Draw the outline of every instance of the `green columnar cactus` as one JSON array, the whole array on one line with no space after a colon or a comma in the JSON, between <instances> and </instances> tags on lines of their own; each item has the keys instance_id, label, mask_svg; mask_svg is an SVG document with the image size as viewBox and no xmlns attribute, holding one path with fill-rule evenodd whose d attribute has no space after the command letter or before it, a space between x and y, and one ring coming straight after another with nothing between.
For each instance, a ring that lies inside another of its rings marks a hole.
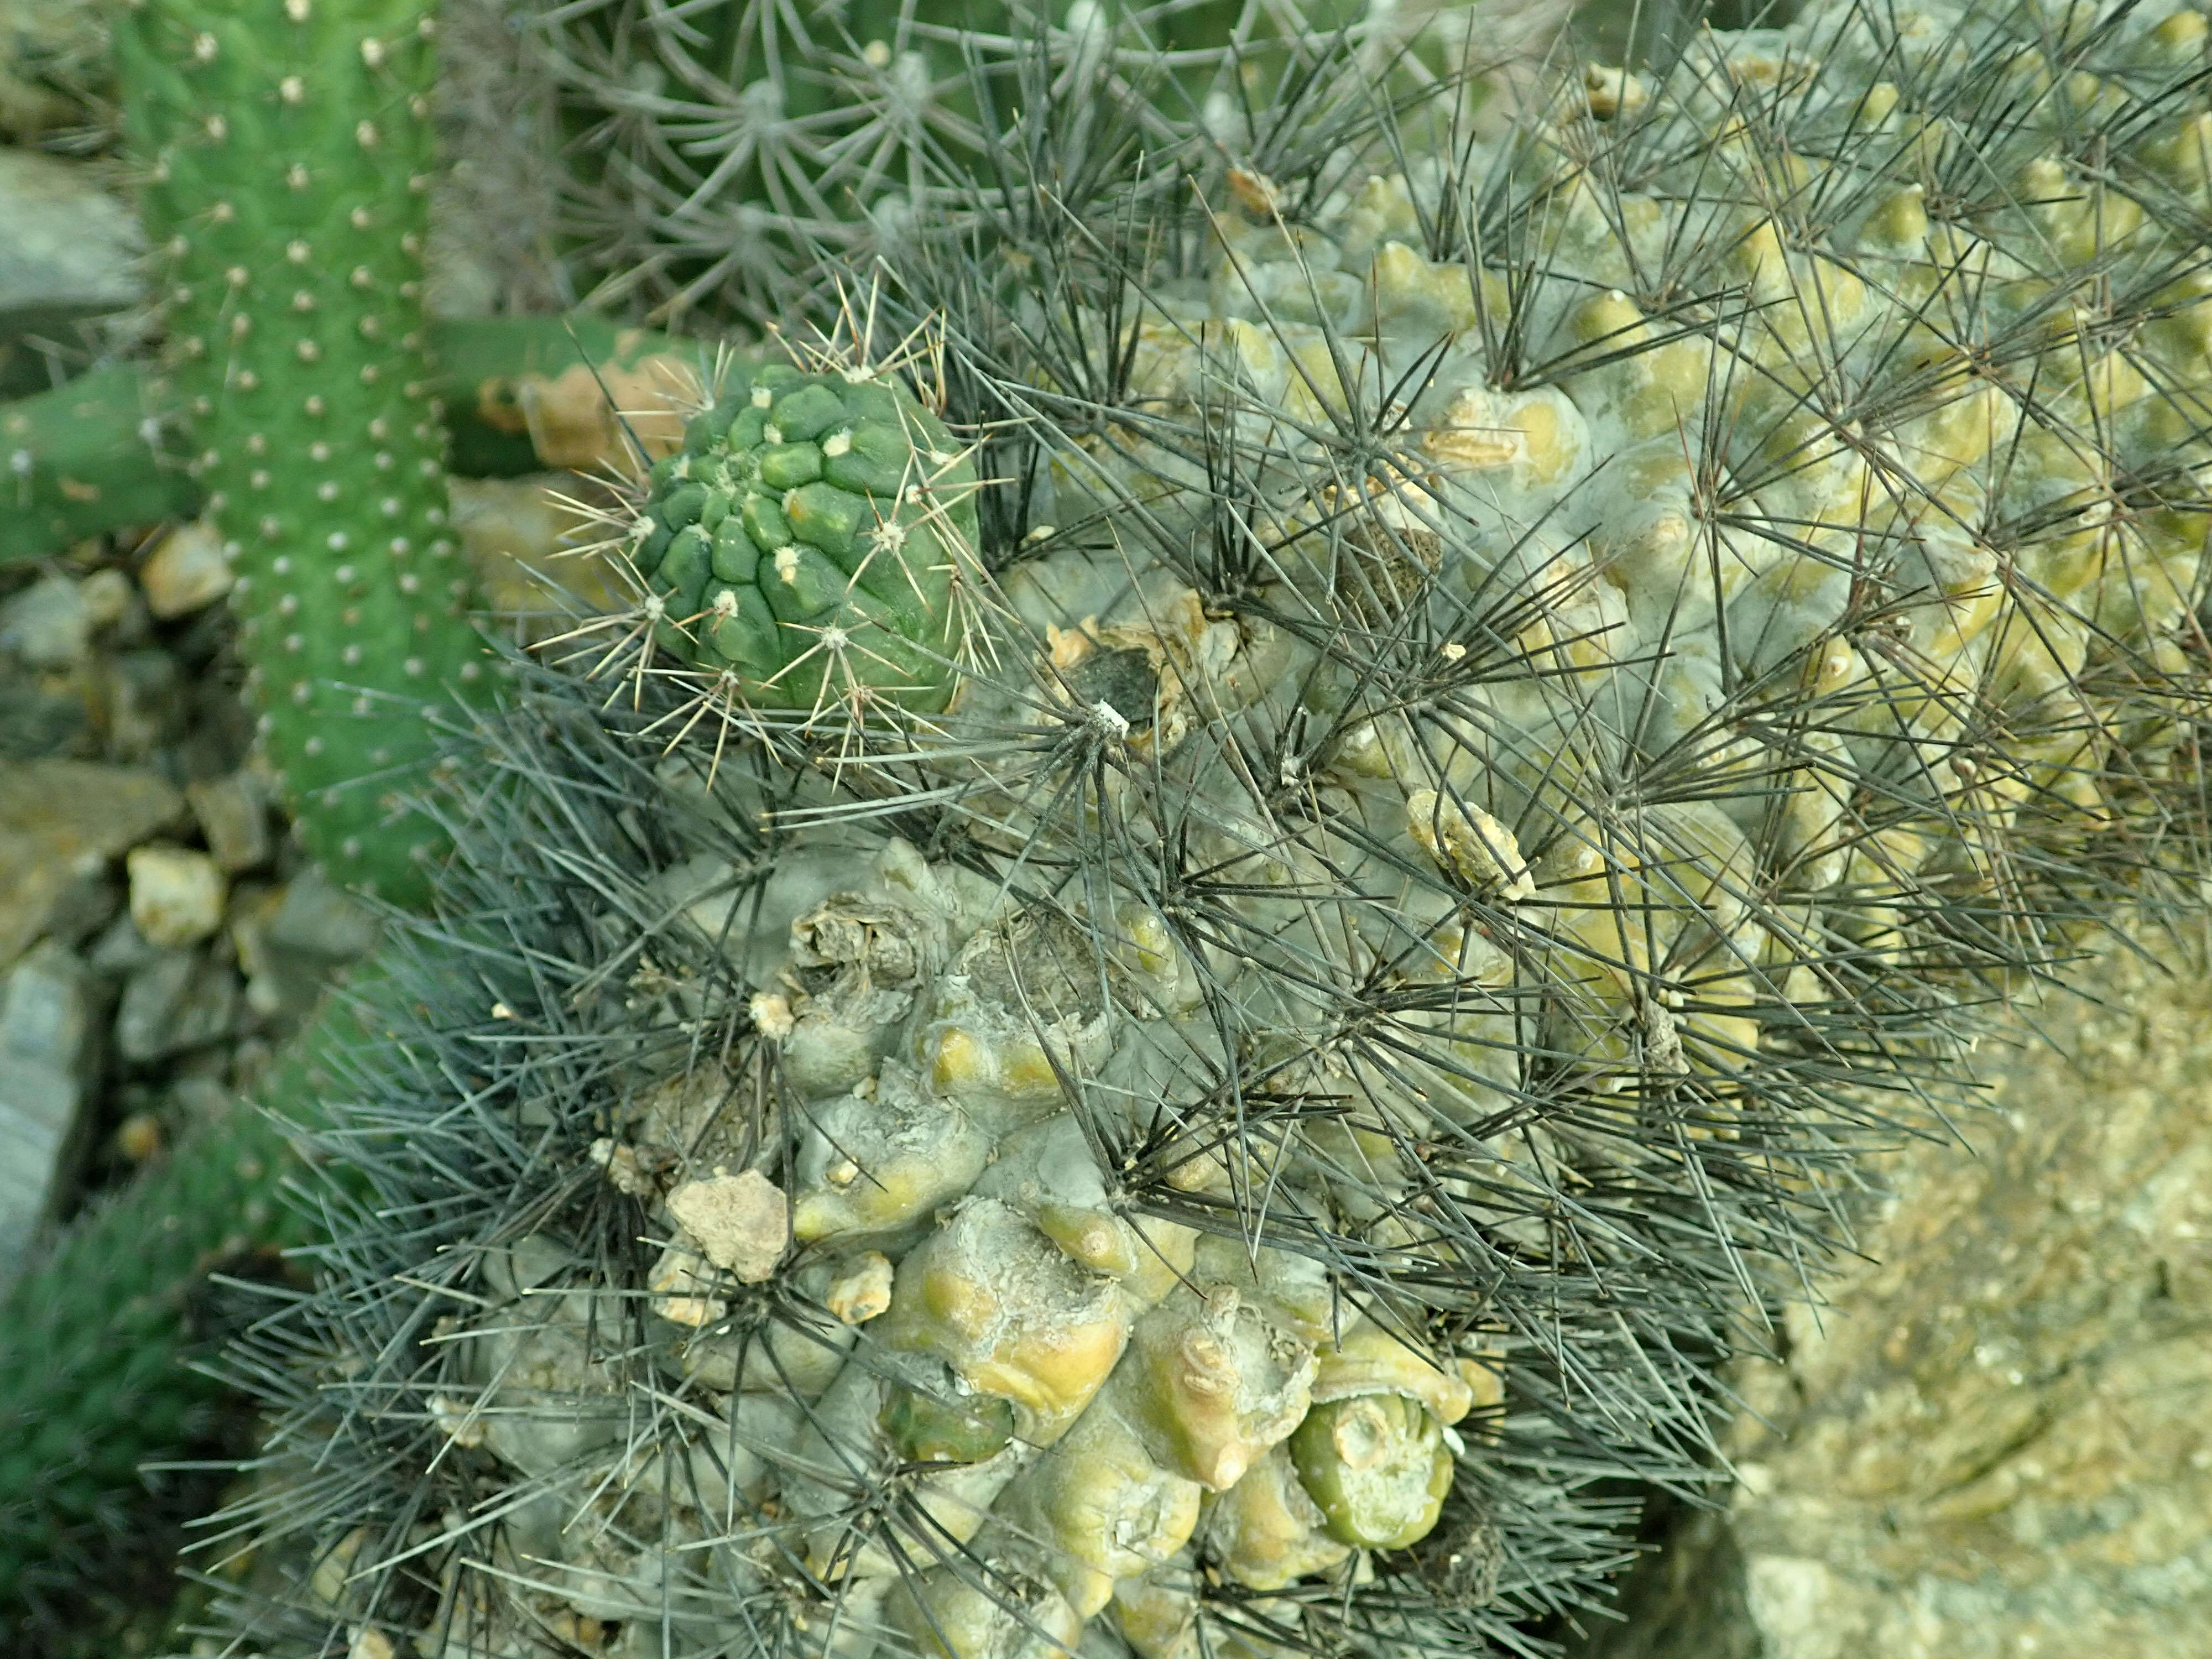
<instances>
[{"instance_id":1,"label":"green columnar cactus","mask_svg":"<svg viewBox=\"0 0 2212 1659\"><path fill-rule=\"evenodd\" d=\"M501 477L564 466L629 469L635 457L605 444L605 399L591 378L596 369L618 398L624 391L647 394L621 404L650 407L654 391L678 396L696 375L697 349L662 334L616 329L599 319L580 316L439 321L429 325L433 398L444 407L452 471L462 477ZM0 522L0 565L58 554L73 542L129 527L198 515L206 500L199 480L163 453L167 433L160 381L134 360L97 368L57 389L0 405L0 496L9 510Z\"/></svg>"},{"instance_id":2,"label":"green columnar cactus","mask_svg":"<svg viewBox=\"0 0 2212 1659\"><path fill-rule=\"evenodd\" d=\"M280 1478L240 1518L321 1559L258 1629L424 1653L1007 1659L1521 1653L1619 1557L1598 1480L1698 1480L1720 1358L1838 1241L1830 1209L1862 1138L1927 1121L2001 997L2059 965L2121 903L2201 902L2203 545L2212 449L2205 15L2134 5L1935 0L1912 14L1838 0L1789 29L1708 37L1664 76L1594 70L1496 140L1466 137L1449 100L1381 107L1339 43L1292 40L1187 126L1074 74L1005 143L1014 176L915 240L884 278L884 335L931 340L945 429L978 446L975 546L960 565L963 644L927 700L788 698L789 641L659 632L765 587L774 521L889 370L859 349L710 407L624 537L647 567L633 694L550 676L470 751L447 911L406 974L401 1032L351 1120L379 1139L316 1295L264 1328L244 1353L331 1503ZM863 580L831 556L792 621L817 627ZM927 546L907 538L923 629L951 628ZM868 459L931 477L933 426ZM852 556L860 507L817 549Z\"/></svg>"},{"instance_id":3,"label":"green columnar cactus","mask_svg":"<svg viewBox=\"0 0 2212 1659\"><path fill-rule=\"evenodd\" d=\"M161 0L125 11L116 36L128 130L146 165L145 219L157 254L173 400L185 418L193 468L241 574L235 592L264 740L299 808L309 846L338 878L404 902L423 890L418 856L434 843L428 826L392 804L428 750L419 704L465 687L483 673L480 640L461 614L468 587L444 514L443 436L431 392L419 297L432 149L426 113L433 79L432 15L424 0L264 0L245 6Z\"/></svg>"}]
</instances>

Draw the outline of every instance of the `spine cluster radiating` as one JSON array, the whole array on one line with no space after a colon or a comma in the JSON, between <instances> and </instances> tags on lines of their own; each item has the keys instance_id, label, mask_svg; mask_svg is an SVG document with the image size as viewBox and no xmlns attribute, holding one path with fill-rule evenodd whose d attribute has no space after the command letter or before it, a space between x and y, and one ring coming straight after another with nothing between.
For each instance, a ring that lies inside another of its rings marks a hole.
<instances>
[{"instance_id":1,"label":"spine cluster radiating","mask_svg":"<svg viewBox=\"0 0 2212 1659\"><path fill-rule=\"evenodd\" d=\"M803 361L732 362L608 538L639 581L632 613L582 620L510 714L463 741L443 916L398 964L398 1042L362 1059L329 1142L355 1169L314 1295L258 1329L238 1358L283 1412L270 1466L234 1522L298 1558L295 1586L237 1611L258 1641L335 1632L428 1656L744 1654L808 1659L1190 1659L1533 1652L1620 1560L1619 1482L1706 1480L1719 1364L1836 1245L1855 1152L1956 1097L1972 1039L2125 907L2193 903L2202 865L2203 546L2212 523L2204 15L2169 7L1820 5L1789 29L1707 36L1665 71L1589 70L1486 137L1454 87L1378 82L1353 38L1291 38L1233 58L1192 120L1172 122L1112 57L1033 76L994 183L939 175L940 215L824 308Z\"/></svg>"}]
</instances>

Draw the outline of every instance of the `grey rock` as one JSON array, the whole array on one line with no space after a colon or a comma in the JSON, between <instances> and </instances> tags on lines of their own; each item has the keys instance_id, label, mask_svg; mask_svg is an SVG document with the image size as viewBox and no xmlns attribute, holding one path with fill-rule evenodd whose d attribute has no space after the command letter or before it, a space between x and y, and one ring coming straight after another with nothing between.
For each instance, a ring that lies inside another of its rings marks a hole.
<instances>
[{"instance_id":1,"label":"grey rock","mask_svg":"<svg viewBox=\"0 0 2212 1659\"><path fill-rule=\"evenodd\" d=\"M82 950L88 941L101 935L123 905L125 889L105 867L75 870L56 896L48 914L45 930L46 936L74 949Z\"/></svg>"},{"instance_id":2,"label":"grey rock","mask_svg":"<svg viewBox=\"0 0 2212 1659\"><path fill-rule=\"evenodd\" d=\"M91 709L80 688L39 684L12 678L0 678L0 760L16 762L87 755L95 750Z\"/></svg>"},{"instance_id":3,"label":"grey rock","mask_svg":"<svg viewBox=\"0 0 2212 1659\"><path fill-rule=\"evenodd\" d=\"M147 649L118 653L106 664L105 681L108 758L123 763L145 763L182 733L188 711L176 660L164 650Z\"/></svg>"},{"instance_id":4,"label":"grey rock","mask_svg":"<svg viewBox=\"0 0 2212 1659\"><path fill-rule=\"evenodd\" d=\"M0 609L0 647L32 668L48 671L67 671L82 665L91 657L94 631L111 626L129 613L134 598L127 578L116 570L100 570L80 580L59 573L50 574L9 599Z\"/></svg>"},{"instance_id":5,"label":"grey rock","mask_svg":"<svg viewBox=\"0 0 2212 1659\"><path fill-rule=\"evenodd\" d=\"M2006 1659L2016 1655L2087 1653L2102 1659L2198 1659L2212 1626L2212 981L2164 979L2132 957L2112 963L2094 988L2102 1006L2039 1010L2048 1044L2015 1058L2002 1073L1997 1110L1964 1121L1976 1154L1928 1145L1893 1156L1880 1172L1892 1196L1865 1218L1861 1262L1829 1286L1827 1307L1790 1310L1786 1361L1740 1366L1735 1379L1747 1408L1725 1444L1741 1480L1725 1514L1691 1522L1630 1587L1627 1622L1592 1643L1588 1659Z\"/></svg>"},{"instance_id":6,"label":"grey rock","mask_svg":"<svg viewBox=\"0 0 2212 1659\"><path fill-rule=\"evenodd\" d=\"M62 574L50 574L9 599L0 609L0 647L30 667L52 671L65 670L81 665L89 654L94 623L92 608L85 603L80 583Z\"/></svg>"},{"instance_id":7,"label":"grey rock","mask_svg":"<svg viewBox=\"0 0 2212 1659\"><path fill-rule=\"evenodd\" d=\"M125 985L115 1021L116 1048L126 1060L143 1064L228 1036L237 1022L240 988L233 971L213 963L200 951L163 951L131 973Z\"/></svg>"},{"instance_id":8,"label":"grey rock","mask_svg":"<svg viewBox=\"0 0 2212 1659\"><path fill-rule=\"evenodd\" d=\"M235 874L258 867L268 861L274 850L262 787L251 773L241 770L207 781L188 785L185 793L216 864L227 873Z\"/></svg>"},{"instance_id":9,"label":"grey rock","mask_svg":"<svg viewBox=\"0 0 2212 1659\"><path fill-rule=\"evenodd\" d=\"M267 929L266 940L270 946L328 963L347 962L367 953L377 943L378 924L374 915L326 878L319 869L309 866L289 884L281 906Z\"/></svg>"},{"instance_id":10,"label":"grey rock","mask_svg":"<svg viewBox=\"0 0 2212 1659\"><path fill-rule=\"evenodd\" d=\"M113 918L87 952L88 962L95 972L112 977L120 977L153 961L161 952L144 938L127 913Z\"/></svg>"},{"instance_id":11,"label":"grey rock","mask_svg":"<svg viewBox=\"0 0 2212 1659\"><path fill-rule=\"evenodd\" d=\"M0 221L10 234L0 241L0 338L41 331L73 319L121 310L135 303L140 292L135 268L143 241L135 215L103 185L100 168L25 149L0 149Z\"/></svg>"},{"instance_id":12,"label":"grey rock","mask_svg":"<svg viewBox=\"0 0 2212 1659\"><path fill-rule=\"evenodd\" d=\"M179 818L184 799L167 782L150 772L62 759L40 759L0 766L0 967L15 960L45 929L74 884L100 874L115 856Z\"/></svg>"},{"instance_id":13,"label":"grey rock","mask_svg":"<svg viewBox=\"0 0 2212 1659\"><path fill-rule=\"evenodd\" d=\"M181 1078L171 1084L164 1097L170 1113L179 1123L191 1128L218 1121L227 1115L233 1103L233 1091L213 1075L196 1075Z\"/></svg>"},{"instance_id":14,"label":"grey rock","mask_svg":"<svg viewBox=\"0 0 2212 1659\"><path fill-rule=\"evenodd\" d=\"M97 981L83 963L65 947L48 940L27 953L0 981L0 1285L14 1277L37 1232L51 1219L71 1176L88 1132L88 1100L99 1068L103 1011Z\"/></svg>"}]
</instances>

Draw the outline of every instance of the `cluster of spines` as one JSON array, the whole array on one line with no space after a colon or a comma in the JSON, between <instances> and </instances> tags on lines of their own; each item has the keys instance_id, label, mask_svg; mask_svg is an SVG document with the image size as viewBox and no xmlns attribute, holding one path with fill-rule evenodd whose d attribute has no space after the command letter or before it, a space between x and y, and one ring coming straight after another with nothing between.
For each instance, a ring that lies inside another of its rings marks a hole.
<instances>
[{"instance_id":1,"label":"cluster of spines","mask_svg":"<svg viewBox=\"0 0 2212 1659\"><path fill-rule=\"evenodd\" d=\"M756 323L818 297L823 282L903 245L917 228L961 211L972 180L1000 180L1010 160L997 147L1014 130L1033 143L1036 99L1079 82L1117 100L1140 88L1147 106L1143 137L1170 142L1224 93L1218 74L1224 55L1301 39L1340 37L1355 46L1366 70L1413 67L1417 81L1439 73L1407 54L1407 36L1465 2L1405 9L1344 0L994 0L971 6L936 0L871 0L825 15L772 6L733 6L683 20L636 0L594 0L549 15L544 44L561 78L571 152L563 180L578 267L600 273L599 299L650 298L655 315ZM1565 9L1541 4L1476 8L1468 14L1498 64L1535 51ZM653 100L635 96L641 78L656 85Z\"/></svg>"},{"instance_id":2,"label":"cluster of spines","mask_svg":"<svg viewBox=\"0 0 2212 1659\"><path fill-rule=\"evenodd\" d=\"M723 959L660 923L651 876L699 844L619 805L641 792L665 801L717 804L689 825L754 883L771 879L778 846L730 841L767 804L867 814L938 855L976 862L1077 927L1073 894L1130 895L1227 969L1208 991L1209 1015L1239 1042L1192 1049L1164 1100L1258 1163L1317 1121L1358 1113L1359 1079L1477 1067L1423 1024L1492 990L1462 966L1346 984L1250 914L1267 852L1298 847L1328 811L1306 783L1360 715L1418 700L1474 721L1484 684L1589 673L1589 636L1534 629L1557 605L1555 562L1509 574L1438 626L1417 540L1404 526L1265 523L1285 453L1239 437L1249 407L1224 378L1218 425L1135 405L1126 330L1088 301L1176 275L1159 256L1189 221L1131 215L1129 243L1112 246L1128 201L1019 190L982 205L987 234L912 275L919 312L946 308L955 410L988 430L986 556L1010 580L1041 553L1113 537L1174 562L1213 611L1303 633L1340 673L1333 693L1191 736L1233 758L1276 813L1231 854L1196 853L1220 804L1172 793L1084 708L1036 695L1027 725L949 757L1015 786L956 803L901 733L837 774L844 799L803 792L757 751L683 752L665 769L560 717L507 735L505 812L483 813L450 896L457 915L501 919L417 999L429 1013L353 1121L381 1140L379 1213L438 1214L435 1235L404 1236L368 1215L329 1256L333 1288L288 1330L300 1352L398 1351L477 1282L454 1278L526 1231L559 1231L582 1256L564 1287L635 1305L645 1269L589 1157L624 1040L714 1052L744 1079L734 1109L772 1094L775 1063ZM1952 1087L1944 1051L2016 975L2044 971L2124 889L2195 853L2187 741L2164 770L2113 781L2118 821L2089 820L2057 789L2003 833L2018 878L1987 894L1876 860L1831 898L1837 924L1772 970L1767 1000L1729 1015L1764 1024L1763 1047L1705 1042L1696 1076L1680 1068L1683 1031L1657 998L1607 1066L1544 1030L1541 988L1525 989L1485 1138L1528 1148L1527 1159L1481 1166L1441 1138L1413 1150L1436 1176L1421 1221L1486 1268L1463 1281L1279 1207L1255 1187L1208 1196L1171 1178L1191 1152L1176 1123L1109 1150L1130 1205L1218 1229L1267 1224L1361 1286L1480 1332L1503 1349L1511 1410L1459 1521L1499 1529L1503 1612L1453 1605L1435 1561L1393 1562L1374 1584L1316 1589L1291 1626L1225 1584L1202 1590L1216 1637L1261 1647L1526 1644L1506 1615L1573 1605L1606 1556L1586 1483L1606 1475L1692 1481L1732 1319L1832 1241L1826 1206L1863 1132ZM1712 720L1649 752L1594 706L1559 786L1610 818L1604 849L1645 873L1613 896L1560 836L1511 868L1430 790L1427 883L1498 940L1557 963L1564 1001L1592 967L1636 978L1634 945L1570 936L1577 912L1631 934L1698 854L1638 814L1762 786L1729 767L1715 736L1736 719L1843 726L1816 653L1786 659ZM302 1438L341 1406L352 1443L314 1506L278 1490L268 1504L307 1530L368 1526L366 1549L404 1556L432 1496L387 1483L394 1467L434 1468L439 1498L477 1504L501 1474L454 1449L450 1369L321 1373L291 1398ZM791 1561L782 1591L719 1584L703 1553L668 1589L672 1632L718 1594L768 1652L817 1652L836 1622L836 1589ZM1571 189L1526 196L1502 170L1480 226L1430 227L1445 256L1479 234L1536 264L1554 259ZM403 1627L410 1618L500 1620L431 1569L399 1566L325 1619ZM1102 453L1122 465L1127 495L1096 520L1040 529L1022 509L1022 486L1054 466L1099 477ZM1956 808L1918 775L1859 775L1835 768L1864 792L1848 842L1940 823ZM1686 250L1675 327L1756 313L1726 246ZM1344 478L1392 477L1389 422L1360 408L1310 417ZM1246 181L1321 177L1348 125L1285 123L1252 157ZM644 1374L633 1379L638 1460L684 1436L685 1400ZM1280 1009L1319 1011L1296 1035L1354 1063L1348 1080L1304 1074L1298 1044L1255 1023L1258 984ZM492 1521L450 1523L438 1547L474 1559L483 1595L519 1576ZM1303 605L1262 594L1326 548L1346 582ZM2134 666L2147 713L2189 728L2196 693ZM1940 74L1961 90L2001 77L2004 48L1978 46ZM1357 910L1322 871L1271 902ZM1874 714L1936 695L1908 676L1858 699ZM861 1484L849 1504L855 1528L872 1528L897 1492ZM988 262L1009 249L1047 301L1030 308ZM1716 122L1760 108L1757 86L1725 86ZM1512 295L1488 325L1504 341L1534 333ZM1022 793L1052 808L1026 840L1006 802ZM1698 402L1729 403L1726 366L1688 389ZM511 851L556 835L573 844L536 866ZM1640 334L1620 360L1658 364L1666 340ZM767 1290L741 1305L765 1322L790 1316ZM1711 161L1709 126L1669 161ZM441 1291L413 1302L392 1288L428 1277ZM773 1517L742 1516L740 1531L776 1540ZM650 1526L615 1506L585 1524ZM1887 1104L1846 1097L1856 1085L1889 1091ZM2108 686L2059 688L2095 703Z\"/></svg>"},{"instance_id":3,"label":"cluster of spines","mask_svg":"<svg viewBox=\"0 0 2212 1659\"><path fill-rule=\"evenodd\" d=\"M240 578L234 589L264 736L315 853L339 879L404 902L424 891L425 828L392 803L428 751L420 708L480 675L480 641L461 612L469 588L446 516L443 432L432 392L420 299L433 153L428 104L434 70L433 12L419 0L261 0L246 8L154 0L125 12L117 37L128 128L145 170L144 208L167 335L167 371L194 471Z\"/></svg>"}]
</instances>

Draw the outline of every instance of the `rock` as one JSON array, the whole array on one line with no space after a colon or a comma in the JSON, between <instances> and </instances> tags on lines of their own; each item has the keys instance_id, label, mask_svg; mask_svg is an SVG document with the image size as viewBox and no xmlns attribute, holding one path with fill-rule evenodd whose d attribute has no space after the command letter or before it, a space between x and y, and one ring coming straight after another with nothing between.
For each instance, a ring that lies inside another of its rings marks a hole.
<instances>
[{"instance_id":1,"label":"rock","mask_svg":"<svg viewBox=\"0 0 2212 1659\"><path fill-rule=\"evenodd\" d=\"M125 309L137 301L140 291L135 269L143 242L134 214L102 185L102 169L29 150L0 148L0 220L9 230L0 242L0 338L40 332L70 319Z\"/></svg>"},{"instance_id":2,"label":"rock","mask_svg":"<svg viewBox=\"0 0 2212 1659\"><path fill-rule=\"evenodd\" d=\"M165 651L149 649L118 653L106 663L106 757L118 763L137 763L148 761L179 735L188 710L176 659Z\"/></svg>"},{"instance_id":3,"label":"rock","mask_svg":"<svg viewBox=\"0 0 2212 1659\"><path fill-rule=\"evenodd\" d=\"M240 992L236 977L228 969L214 965L200 951L164 951L131 973L125 982L114 1024L117 1049L126 1060L142 1065L228 1036L236 1022Z\"/></svg>"},{"instance_id":4,"label":"rock","mask_svg":"<svg viewBox=\"0 0 2212 1659\"><path fill-rule=\"evenodd\" d=\"M118 571L103 568L79 580L60 573L49 574L0 605L0 646L30 668L62 672L82 666L92 654L92 634L122 619L130 610L133 594L128 579Z\"/></svg>"},{"instance_id":5,"label":"rock","mask_svg":"<svg viewBox=\"0 0 2212 1659\"><path fill-rule=\"evenodd\" d=\"M127 913L114 918L88 952L88 962L95 972L111 978L120 978L152 961L161 951L146 941Z\"/></svg>"},{"instance_id":6,"label":"rock","mask_svg":"<svg viewBox=\"0 0 2212 1659\"><path fill-rule=\"evenodd\" d=\"M575 473L550 473L510 479L454 479L450 482L451 514L489 610L501 616L617 612L629 607L630 590L614 560L603 550L585 550L575 544L597 539L585 513L569 503L606 500L605 484Z\"/></svg>"},{"instance_id":7,"label":"rock","mask_svg":"<svg viewBox=\"0 0 2212 1659\"><path fill-rule=\"evenodd\" d=\"M125 1160L133 1165L143 1164L161 1152L166 1138L161 1121L154 1113L141 1111L131 1114L118 1126L112 1139L116 1152Z\"/></svg>"},{"instance_id":8,"label":"rock","mask_svg":"<svg viewBox=\"0 0 2212 1659\"><path fill-rule=\"evenodd\" d=\"M233 910L230 932L242 970L248 975L247 1005L258 1017L282 1027L306 1015L318 1001L333 970L366 953L375 944L379 927L374 915L309 866L283 889L246 884Z\"/></svg>"},{"instance_id":9,"label":"rock","mask_svg":"<svg viewBox=\"0 0 2212 1659\"><path fill-rule=\"evenodd\" d=\"M234 1092L214 1076L202 1075L179 1078L166 1091L165 1103L172 1117L180 1125L191 1127L219 1121L228 1114L234 1102Z\"/></svg>"},{"instance_id":10,"label":"rock","mask_svg":"<svg viewBox=\"0 0 2212 1659\"><path fill-rule=\"evenodd\" d=\"M348 962L369 951L376 943L379 925L373 913L325 877L318 867L308 866L288 885L280 908L266 927L265 942L275 949L295 952L328 963Z\"/></svg>"},{"instance_id":11,"label":"rock","mask_svg":"<svg viewBox=\"0 0 2212 1659\"><path fill-rule=\"evenodd\" d=\"M672 1217L696 1241L706 1258L744 1283L763 1283L772 1276L790 1240L789 1209L785 1193L757 1171L748 1170L736 1176L718 1173L708 1179L685 1182L670 1191L665 1202Z\"/></svg>"},{"instance_id":12,"label":"rock","mask_svg":"<svg viewBox=\"0 0 2212 1659\"><path fill-rule=\"evenodd\" d=\"M50 918L76 883L101 875L109 860L178 820L185 804L177 791L152 772L61 759L40 759L0 766L0 967L13 961L46 928Z\"/></svg>"},{"instance_id":13,"label":"rock","mask_svg":"<svg viewBox=\"0 0 2212 1659\"><path fill-rule=\"evenodd\" d=\"M51 573L0 605L0 648L10 653L29 667L55 671L66 670L81 665L89 654L94 614L81 592L81 584L66 575Z\"/></svg>"},{"instance_id":14,"label":"rock","mask_svg":"<svg viewBox=\"0 0 2212 1659\"><path fill-rule=\"evenodd\" d=\"M235 579L223 552L220 535L210 522L202 520L176 526L162 538L139 570L139 583L152 616L167 621L203 608L228 593Z\"/></svg>"},{"instance_id":15,"label":"rock","mask_svg":"<svg viewBox=\"0 0 2212 1659\"><path fill-rule=\"evenodd\" d=\"M0 761L18 762L82 755L94 751L91 702L82 686L33 684L0 673Z\"/></svg>"},{"instance_id":16,"label":"rock","mask_svg":"<svg viewBox=\"0 0 2212 1659\"><path fill-rule=\"evenodd\" d=\"M1979 1156L1928 1145L1894 1156L1881 1172L1893 1197L1867 1219L1861 1243L1869 1258L1827 1287L1832 1306L1790 1312L1786 1362L1738 1368L1745 1412L1725 1445L1742 1479L1727 1512L1692 1522L1630 1589L1628 1621L1591 1645L1595 1659L2010 1659L2013 1655L2090 1653L2100 1659L2197 1659L2212 1625L2212 981L2164 981L2136 957L2120 957L2093 989L2104 1006L2044 1010L2050 1043L2019 1056L2002 1073L1997 1112L1967 1116L1962 1126Z\"/></svg>"},{"instance_id":17,"label":"rock","mask_svg":"<svg viewBox=\"0 0 2212 1659\"><path fill-rule=\"evenodd\" d=\"M137 596L128 577L118 569L104 568L88 574L78 585L78 595L90 626L95 629L114 626L130 615Z\"/></svg>"},{"instance_id":18,"label":"rock","mask_svg":"<svg viewBox=\"0 0 2212 1659\"><path fill-rule=\"evenodd\" d=\"M67 949L49 940L27 954L0 981L0 1286L14 1277L36 1234L52 1217L71 1174L87 1130L88 1096L98 1073L102 1019L96 981L85 964Z\"/></svg>"},{"instance_id":19,"label":"rock","mask_svg":"<svg viewBox=\"0 0 2212 1659\"><path fill-rule=\"evenodd\" d=\"M260 785L252 774L241 770L217 779L186 786L185 794L207 842L210 854L221 871L234 875L258 867L270 860L274 850L264 798Z\"/></svg>"},{"instance_id":20,"label":"rock","mask_svg":"<svg viewBox=\"0 0 2212 1659\"><path fill-rule=\"evenodd\" d=\"M44 934L73 949L81 949L86 941L101 933L116 915L123 902L124 890L104 865L73 872L55 897L48 913Z\"/></svg>"},{"instance_id":21,"label":"rock","mask_svg":"<svg viewBox=\"0 0 2212 1659\"><path fill-rule=\"evenodd\" d=\"M81 126L99 118L82 94L106 87L109 79L109 46L103 8L88 0L0 0L0 131L26 140L57 127Z\"/></svg>"},{"instance_id":22,"label":"rock","mask_svg":"<svg viewBox=\"0 0 2212 1659\"><path fill-rule=\"evenodd\" d=\"M207 854L157 842L131 849L127 859L130 914L140 933L157 949L176 950L192 945L213 934L222 923L228 889L222 872Z\"/></svg>"}]
</instances>

